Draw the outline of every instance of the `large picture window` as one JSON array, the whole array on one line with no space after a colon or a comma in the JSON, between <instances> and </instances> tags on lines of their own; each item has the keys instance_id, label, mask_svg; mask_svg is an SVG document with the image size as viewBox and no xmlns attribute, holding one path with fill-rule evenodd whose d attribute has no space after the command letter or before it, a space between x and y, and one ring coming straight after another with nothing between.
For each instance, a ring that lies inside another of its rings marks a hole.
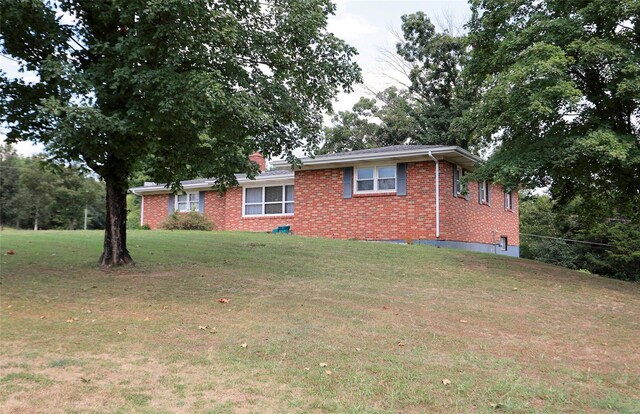
<instances>
[{"instance_id":1,"label":"large picture window","mask_svg":"<svg viewBox=\"0 0 640 414\"><path fill-rule=\"evenodd\" d=\"M361 167L356 167L355 193L392 192L396 192L396 165L392 166L383 166Z\"/></svg>"},{"instance_id":2,"label":"large picture window","mask_svg":"<svg viewBox=\"0 0 640 414\"><path fill-rule=\"evenodd\" d=\"M184 212L199 211L199 192L190 192L188 193L184 193L176 196L176 206L175 210L178 212Z\"/></svg>"},{"instance_id":3,"label":"large picture window","mask_svg":"<svg viewBox=\"0 0 640 414\"><path fill-rule=\"evenodd\" d=\"M243 209L245 216L268 215L282 215L294 213L294 185L280 185L278 186L271 186L247 188L244 189L244 204Z\"/></svg>"}]
</instances>

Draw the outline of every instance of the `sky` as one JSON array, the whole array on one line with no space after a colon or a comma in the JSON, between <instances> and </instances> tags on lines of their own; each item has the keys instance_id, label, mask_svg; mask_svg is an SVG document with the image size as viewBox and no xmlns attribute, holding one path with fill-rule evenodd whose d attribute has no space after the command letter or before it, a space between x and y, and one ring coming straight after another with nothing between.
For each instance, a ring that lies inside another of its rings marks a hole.
<instances>
[{"instance_id":1,"label":"sky","mask_svg":"<svg viewBox=\"0 0 640 414\"><path fill-rule=\"evenodd\" d=\"M374 93L392 85L401 86L404 76L385 61L388 53L394 54L397 35L400 31L401 16L419 11L425 12L435 25L445 25L447 21L453 22L456 27L460 26L471 16L467 0L406 0L402 1L392 0L335 0L337 7L336 14L329 17L328 30L358 50L356 60L363 72L363 84L356 85L352 93L339 93L334 106L334 112L348 110L363 96L370 96ZM23 76L17 69L17 63L0 56L0 67L10 76ZM42 150L42 146L35 146L29 142L23 142L16 145L17 152L24 155L30 155ZM324 118L329 122L329 116ZM0 131L0 141L3 135Z\"/></svg>"}]
</instances>

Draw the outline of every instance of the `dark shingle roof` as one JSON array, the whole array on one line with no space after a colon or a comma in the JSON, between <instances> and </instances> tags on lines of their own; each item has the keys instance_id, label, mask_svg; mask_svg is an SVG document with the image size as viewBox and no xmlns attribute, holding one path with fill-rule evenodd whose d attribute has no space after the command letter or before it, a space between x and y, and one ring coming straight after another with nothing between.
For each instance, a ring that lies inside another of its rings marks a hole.
<instances>
[{"instance_id":1,"label":"dark shingle roof","mask_svg":"<svg viewBox=\"0 0 640 414\"><path fill-rule=\"evenodd\" d=\"M372 148L368 149L349 151L334 153L325 154L316 156L316 158L344 156L362 154L387 153L385 152L397 152L413 150L436 148L441 147L440 145L396 145L392 146L389 146Z\"/></svg>"}]
</instances>

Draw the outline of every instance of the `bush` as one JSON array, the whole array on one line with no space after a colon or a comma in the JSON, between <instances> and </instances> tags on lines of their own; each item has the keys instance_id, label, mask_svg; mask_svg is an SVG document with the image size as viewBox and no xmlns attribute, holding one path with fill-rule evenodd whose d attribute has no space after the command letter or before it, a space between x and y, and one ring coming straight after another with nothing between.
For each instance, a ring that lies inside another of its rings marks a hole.
<instances>
[{"instance_id":1,"label":"bush","mask_svg":"<svg viewBox=\"0 0 640 414\"><path fill-rule=\"evenodd\" d=\"M187 213L175 213L171 215L161 224L160 228L167 230L200 230L204 231L213 230L215 227L211 221L198 212L191 212Z\"/></svg>"}]
</instances>

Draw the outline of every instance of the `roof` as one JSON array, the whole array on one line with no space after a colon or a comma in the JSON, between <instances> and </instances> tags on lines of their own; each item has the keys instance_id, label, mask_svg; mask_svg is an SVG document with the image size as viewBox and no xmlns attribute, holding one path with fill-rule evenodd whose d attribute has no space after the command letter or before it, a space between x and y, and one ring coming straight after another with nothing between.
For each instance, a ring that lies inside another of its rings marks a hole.
<instances>
[{"instance_id":1,"label":"roof","mask_svg":"<svg viewBox=\"0 0 640 414\"><path fill-rule=\"evenodd\" d=\"M481 162L480 158L464 149L457 146L429 145L396 145L389 146L319 155L314 157L304 157L300 159L302 165L301 169L335 168L359 162L392 160L390 161L412 161L429 160L435 158L439 160L447 160L468 169L472 169L476 163ZM271 163L275 168L282 169L290 169L291 165L285 160L276 160Z\"/></svg>"},{"instance_id":2,"label":"roof","mask_svg":"<svg viewBox=\"0 0 640 414\"><path fill-rule=\"evenodd\" d=\"M235 174L236 179L240 184L244 183L281 180L288 179L293 179L294 175L292 171L288 170L271 170L269 171L265 171L255 177L255 181L247 178L246 174ZM135 187L130 189L134 194L153 193L166 193L170 191L167 183L161 183L145 182L143 186ZM214 178L199 178L197 179L179 181L184 190L192 189L210 189L215 185L216 179Z\"/></svg>"},{"instance_id":3,"label":"roof","mask_svg":"<svg viewBox=\"0 0 640 414\"><path fill-rule=\"evenodd\" d=\"M347 151L335 153L325 154L319 155L315 157L316 159L329 157L334 155L334 157L355 155L362 154L367 154L388 153L422 149L426 150L441 147L438 145L395 145L393 146L388 146L372 148L360 150Z\"/></svg>"}]
</instances>

